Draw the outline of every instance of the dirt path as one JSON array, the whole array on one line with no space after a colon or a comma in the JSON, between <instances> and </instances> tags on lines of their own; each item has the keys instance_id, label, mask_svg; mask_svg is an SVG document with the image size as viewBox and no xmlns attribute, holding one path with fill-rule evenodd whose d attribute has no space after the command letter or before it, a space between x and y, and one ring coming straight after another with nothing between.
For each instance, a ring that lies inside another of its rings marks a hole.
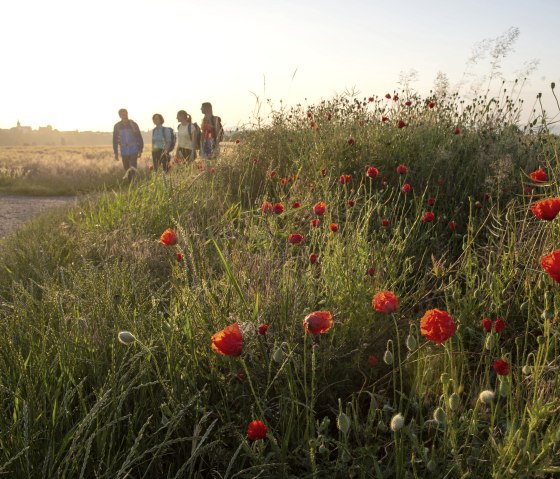
<instances>
[{"instance_id":1,"label":"dirt path","mask_svg":"<svg viewBox=\"0 0 560 479\"><path fill-rule=\"evenodd\" d=\"M4 238L19 226L41 212L51 208L66 205L76 201L76 197L48 197L26 196L14 196L0 195L0 239Z\"/></svg>"}]
</instances>

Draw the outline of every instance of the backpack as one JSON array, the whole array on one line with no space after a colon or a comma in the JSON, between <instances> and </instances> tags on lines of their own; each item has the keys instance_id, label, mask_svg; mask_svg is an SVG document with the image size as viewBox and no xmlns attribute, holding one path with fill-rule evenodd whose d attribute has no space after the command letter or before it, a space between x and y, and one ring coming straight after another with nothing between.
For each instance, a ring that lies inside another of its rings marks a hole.
<instances>
[{"instance_id":1,"label":"backpack","mask_svg":"<svg viewBox=\"0 0 560 479\"><path fill-rule=\"evenodd\" d=\"M168 130L169 130L171 138L171 140L170 145L167 145L167 149L169 153L170 152L174 150L176 143L177 139L175 131L174 132L173 128L167 127L163 127ZM164 137L165 139L165 134Z\"/></svg>"},{"instance_id":2,"label":"backpack","mask_svg":"<svg viewBox=\"0 0 560 479\"><path fill-rule=\"evenodd\" d=\"M195 150L200 150L202 147L202 135L201 130L198 124L196 123L190 123L188 129L189 136L193 146L194 151ZM193 132L193 128L194 126L194 130Z\"/></svg>"},{"instance_id":3,"label":"backpack","mask_svg":"<svg viewBox=\"0 0 560 479\"><path fill-rule=\"evenodd\" d=\"M223 141L224 137L224 131L222 125L221 118L218 116L213 116L212 118L214 125L214 126L216 133L216 138L219 142Z\"/></svg>"}]
</instances>

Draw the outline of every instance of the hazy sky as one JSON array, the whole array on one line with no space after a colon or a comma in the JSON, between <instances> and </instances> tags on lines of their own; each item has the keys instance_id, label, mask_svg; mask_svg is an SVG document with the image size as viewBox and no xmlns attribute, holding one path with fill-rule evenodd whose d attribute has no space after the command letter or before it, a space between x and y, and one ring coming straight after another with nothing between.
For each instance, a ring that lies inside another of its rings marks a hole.
<instances>
[{"instance_id":1,"label":"hazy sky","mask_svg":"<svg viewBox=\"0 0 560 479\"><path fill-rule=\"evenodd\" d=\"M260 113L268 114L267 98L275 106L317 102L355 88L365 97L398 89L399 73L413 69L419 73L412 87L426 95L439 71L446 73L452 86L460 82L474 46L485 39L499 37L511 27L518 27L521 34L503 65L504 78L511 81L532 59L541 61L522 91L527 104L533 105L537 91L542 91L545 104L551 113L559 112L549 91L552 80L560 87L560 0L471 0L457 3L446 0L270 0L215 0L209 1L171 0L99 0L88 2L76 0L30 0L3 2L0 35L2 62L0 97L0 128L11 128L17 121L35 128L49 124L60 130L91 130L110 131L118 119L117 110L123 106L144 131L153 127L150 116L157 111L165 116L167 125L176 126L175 111L186 108L200 122L200 103L210 101L228 129L250 123L258 97L264 104ZM481 60L476 70L480 76L489 71L489 60Z\"/></svg>"}]
</instances>

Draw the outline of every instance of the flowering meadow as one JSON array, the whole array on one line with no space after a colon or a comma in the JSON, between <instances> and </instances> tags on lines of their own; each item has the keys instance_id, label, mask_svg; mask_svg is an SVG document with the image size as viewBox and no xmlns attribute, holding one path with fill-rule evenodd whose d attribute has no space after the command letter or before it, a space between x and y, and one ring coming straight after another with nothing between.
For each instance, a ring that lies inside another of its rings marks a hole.
<instances>
[{"instance_id":1,"label":"flowering meadow","mask_svg":"<svg viewBox=\"0 0 560 479\"><path fill-rule=\"evenodd\" d=\"M275 111L257 128L240 132L233 146L216 163L174 164L171 171L142 175L128 188L83 198L75 209L40 217L8 238L0 250L0 471L8 477L111 478L551 478L560 476L559 316L560 312L560 203L558 139L542 127L539 132L522 131L514 125L516 105L508 99L463 101L453 94L422 98L406 90L362 98L343 96L320 103Z\"/></svg>"}]
</instances>

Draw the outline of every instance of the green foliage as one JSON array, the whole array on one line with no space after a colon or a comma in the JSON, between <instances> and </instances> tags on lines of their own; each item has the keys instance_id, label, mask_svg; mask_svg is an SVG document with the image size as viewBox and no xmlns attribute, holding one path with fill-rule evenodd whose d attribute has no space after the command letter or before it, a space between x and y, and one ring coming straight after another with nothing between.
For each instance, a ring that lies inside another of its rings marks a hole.
<instances>
[{"instance_id":1,"label":"green foliage","mask_svg":"<svg viewBox=\"0 0 560 479\"><path fill-rule=\"evenodd\" d=\"M558 196L556 138L522 133L501 117L491 123L453 98L337 98L316 106L275 113L269 125L245 133L216 164L177 165L169 172L136 179L129 187L83 198L70 210L40 217L4 240L0 254L0 406L0 471L12 477L334 477L551 477L559 471L558 320L560 301L551 294L558 287L540 270L539 257L555 248L560 232L555 222L539 222L527 209L536 196ZM437 347L420 335L419 318L431 307L449 311L458 327L453 337ZM211 349L211 336L236 321L242 330L243 352L239 358L220 355ZM304 334L303 321L307 313L331 310L335 325L323 335ZM399 299L398 312L388 316L372 310L372 296L380 290L392 290ZM262 419L268 427L267 439L251 442L245 436L252 419ZM508 326L501 333L484 333L481 319L502 317ZM534 186L527 175L541 165L551 180ZM178 244L165 247L158 238L169 226L177 232ZM491 363L501 357L509 362L511 374L497 377ZM282 203L284 212L267 214L261 205ZM327 204L325 215L317 217L312 208L319 200ZM304 235L301 245L290 244L287 238L295 232ZM122 345L118 332L127 330L136 338ZM494 400L487 403L478 398L485 389L494 393ZM370 165L380 170L377 179L364 174ZM421 220L428 210L436 214L432 223ZM398 164L407 164L407 174L396 173ZM269 326L266 336L257 332L263 322ZM405 419L401 428L394 418L399 412Z\"/></svg>"}]
</instances>

